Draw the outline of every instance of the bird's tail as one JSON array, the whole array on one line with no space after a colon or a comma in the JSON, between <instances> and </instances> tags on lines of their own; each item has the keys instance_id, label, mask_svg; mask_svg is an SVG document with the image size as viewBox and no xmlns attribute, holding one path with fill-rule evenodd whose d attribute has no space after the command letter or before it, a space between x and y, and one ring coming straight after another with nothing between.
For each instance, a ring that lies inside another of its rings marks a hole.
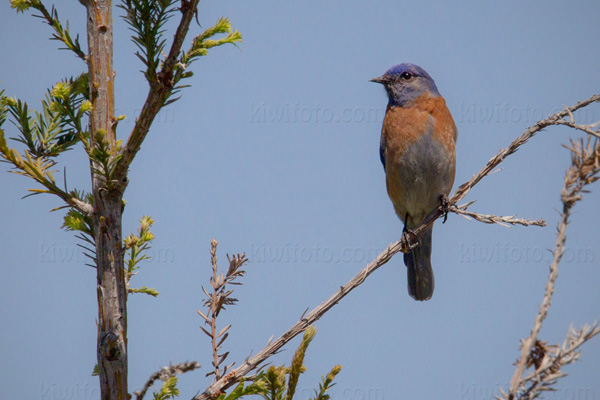
<instances>
[{"instance_id":1,"label":"bird's tail","mask_svg":"<svg viewBox=\"0 0 600 400\"><path fill-rule=\"evenodd\" d=\"M433 227L431 226L418 235L419 244L409 253L404 253L404 262L407 268L408 286L409 295L417 301L423 301L428 300L432 297L434 289L434 277L431 263L432 231Z\"/></svg>"}]
</instances>

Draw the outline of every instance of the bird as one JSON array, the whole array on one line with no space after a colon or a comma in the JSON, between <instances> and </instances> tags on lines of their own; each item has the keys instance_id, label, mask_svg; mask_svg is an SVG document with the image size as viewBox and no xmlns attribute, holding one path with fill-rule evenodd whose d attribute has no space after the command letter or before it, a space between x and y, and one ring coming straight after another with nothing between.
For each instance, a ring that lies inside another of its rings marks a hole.
<instances>
[{"instance_id":1,"label":"bird","mask_svg":"<svg viewBox=\"0 0 600 400\"><path fill-rule=\"evenodd\" d=\"M409 232L419 226L426 216L446 201L454 182L455 177L457 128L450 112L433 79L422 67L411 63L401 63L390 68L381 76L371 79L371 82L382 84L387 92L388 102L381 132L380 149L380 158L385 172L387 192L397 215L404 224L404 232ZM416 246L404 255L404 262L407 268L408 291L410 296L419 302L431 299L434 289L434 276L431 264L432 236L433 224L416 235Z\"/></svg>"}]
</instances>

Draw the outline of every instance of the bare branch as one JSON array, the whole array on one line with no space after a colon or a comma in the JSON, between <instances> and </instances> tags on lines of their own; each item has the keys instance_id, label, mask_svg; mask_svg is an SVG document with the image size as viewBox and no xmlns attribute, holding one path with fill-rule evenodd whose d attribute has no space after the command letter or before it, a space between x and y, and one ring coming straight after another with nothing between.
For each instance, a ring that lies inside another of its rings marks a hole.
<instances>
[{"instance_id":1,"label":"bare branch","mask_svg":"<svg viewBox=\"0 0 600 400\"><path fill-rule=\"evenodd\" d=\"M600 172L600 141L595 141L592 147L589 140L586 146L583 141L578 143L572 142L570 149L572 153L572 164L567 171L565 177L565 185L561 192L561 199L563 203L563 208L558 228L558 233L552 261L550 265L550 271L543 300L535 319L533 328L528 338L522 343L521 354L511 381L507 399L512 400L516 398L532 398L533 394L525 396L518 393L524 390L525 381L522 377L524 372L531 360L534 348L538 342L538 336L549 309L558 273L558 267L563 255L566 241L566 232L572 208L581 198L584 187L596 181ZM538 379L535 384L541 387L544 383L548 385L563 375L559 373L561 367L564 363L556 362L550 378ZM538 390L534 387L524 391L528 393L534 393ZM539 365L536 369L537 376L541 374ZM557 359L558 355L553 358Z\"/></svg>"},{"instance_id":2,"label":"bare branch","mask_svg":"<svg viewBox=\"0 0 600 400\"><path fill-rule=\"evenodd\" d=\"M541 390L552 390L550 386L556 383L556 379L567 375L559 370L564 366L572 363L579 359L581 354L579 348L585 343L600 333L600 327L597 322L591 326L585 325L579 330L570 327L565 340L562 346L553 346L556 350L542 358L539 368L532 372L523 379L523 385L526 389L523 392L520 398L525 399L533 399Z\"/></svg>"},{"instance_id":3,"label":"bare branch","mask_svg":"<svg viewBox=\"0 0 600 400\"><path fill-rule=\"evenodd\" d=\"M555 125L564 125L584 132L588 134L597 138L600 138L600 128L598 128L600 125L600 121L595 123L586 125L576 124L575 119L572 113L567 106L564 106L566 112L567 110L570 121L568 121L563 118L555 122Z\"/></svg>"},{"instance_id":4,"label":"bare branch","mask_svg":"<svg viewBox=\"0 0 600 400\"><path fill-rule=\"evenodd\" d=\"M598 126L598 123L594 124L587 125L583 125L575 124L575 123L564 120L560 120L555 123L555 125L563 125L582 131L587 133L597 138L600 138L600 130L593 130L594 127Z\"/></svg>"},{"instance_id":5,"label":"bare branch","mask_svg":"<svg viewBox=\"0 0 600 400\"><path fill-rule=\"evenodd\" d=\"M214 369L215 380L219 380L221 377L221 371L219 367L220 363L219 350L219 346L217 342L218 337L216 331L216 326L217 308L220 303L218 300L218 291L220 287L217 281L218 268L217 267L217 242L214 238L211 242L211 259L212 273L211 282L213 289L211 301L209 305L209 309L211 317L210 324L211 332L211 344L213 355L213 362L212 362Z\"/></svg>"},{"instance_id":6,"label":"bare branch","mask_svg":"<svg viewBox=\"0 0 600 400\"><path fill-rule=\"evenodd\" d=\"M220 313L225 307L236 303L237 299L230 297L234 290L226 288L228 284L233 285L239 285L236 279L243 276L245 272L241 267L248 261L245 254L238 254L232 257L227 255L229 266L226 273L219 273L217 262L217 240L212 239L210 253L212 274L210 280L210 284L212 288L211 292L207 291L204 287L201 287L206 297L204 304L207 308L206 314L199 310L197 311L209 328L208 330L201 326L200 328L211 340L211 345L213 358L212 362L213 370L207 373L206 376L215 375L215 381L220 380L229 370L233 365L233 363L222 368L221 365L227 357L229 352L220 353L221 348L230 333L227 333L232 325L228 325L217 332L217 319Z\"/></svg>"},{"instance_id":7,"label":"bare branch","mask_svg":"<svg viewBox=\"0 0 600 400\"><path fill-rule=\"evenodd\" d=\"M71 206L79 211L83 214L91 218L94 214L94 209L92 205L86 202L80 200L74 197L70 197L70 196L65 197L59 196L66 202Z\"/></svg>"},{"instance_id":8,"label":"bare branch","mask_svg":"<svg viewBox=\"0 0 600 400\"><path fill-rule=\"evenodd\" d=\"M507 227L511 225L536 226L545 227L546 223L544 219L540 219L532 221L526 219L516 218L516 216L500 216L488 214L483 214L467 211L467 208L474 202L470 202L459 206L450 206L449 211L462 216L469 220L472 218L480 222L491 224L498 224Z\"/></svg>"},{"instance_id":9,"label":"bare branch","mask_svg":"<svg viewBox=\"0 0 600 400\"><path fill-rule=\"evenodd\" d=\"M169 378L177 374L182 374L186 372L192 371L201 367L201 366L198 362L194 361L192 362L186 362L165 367L158 371L152 374L141 390L134 392L137 400L142 400L146 393L149 388L153 385L156 380L160 380L165 381Z\"/></svg>"},{"instance_id":10,"label":"bare branch","mask_svg":"<svg viewBox=\"0 0 600 400\"><path fill-rule=\"evenodd\" d=\"M512 400L522 384L522 376L530 353L536 341L543 322L546 317L551 303L551 299L554 292L555 282L558 276L558 266L563 254L566 237L566 230L570 213L570 207L564 207L558 229L558 233L552 262L550 265L550 272L543 300L538 314L535 319L533 328L529 337L522 343L521 355L511 382L508 397Z\"/></svg>"}]
</instances>

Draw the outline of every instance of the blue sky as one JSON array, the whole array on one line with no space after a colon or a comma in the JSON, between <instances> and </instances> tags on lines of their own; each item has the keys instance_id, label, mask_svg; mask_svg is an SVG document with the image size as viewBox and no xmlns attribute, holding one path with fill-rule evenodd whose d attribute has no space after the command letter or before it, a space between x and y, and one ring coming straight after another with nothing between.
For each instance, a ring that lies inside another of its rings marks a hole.
<instances>
[{"instance_id":1,"label":"blue sky","mask_svg":"<svg viewBox=\"0 0 600 400\"><path fill-rule=\"evenodd\" d=\"M231 47L214 49L192 67L196 74L178 102L162 110L131 169L124 220L125 233L135 230L142 214L155 218L153 258L133 280L133 285L158 288L160 297L131 296L129 302L130 389L140 388L151 373L170 362L198 360L204 368L181 378L182 398L188 398L209 384L210 346L200 329L201 285L208 285L210 238L218 238L221 267L228 253L246 252L250 260L244 285L235 290L240 303L221 314L221 326L233 323L226 346L230 361L240 361L296 322L305 309L321 303L401 234L402 228L387 197L378 151L381 123L387 99L381 87L368 82L397 62L419 63L434 78L455 119L458 131L456 187L471 177L501 148L540 118L600 91L598 2L409 2L275 1L239 2L201 1L198 19L205 29L225 14L245 37L241 50ZM476 200L473 211L547 220L548 228L488 226L450 214L447 224L436 223L432 264L437 278L433 300L418 304L407 295L405 266L398 255L316 323L318 331L305 360L308 370L299 383L299 398L308 398L322 375L338 362L344 367L333 390L333 398L345 400L422 399L442 398L489 399L512 378L520 338L528 335L543 294L558 221L559 194L570 158L561 144L582 136L568 129L552 128L538 135L473 190L465 200ZM61 204L57 199L39 196L21 199L34 184L0 166L1 195L0 364L3 399L97 399L97 379L89 376L95 363L96 321L95 271L87 266L72 234L60 230L62 212L47 213ZM596 184L573 214L553 305L540 337L552 343L562 342L571 322L577 327L599 318L600 247L598 243L598 192ZM45 89L66 76L80 73L86 66L49 39L50 29L35 18L13 12L6 1L0 5L0 87L37 107ZM126 26L115 9L116 112L129 118L119 124L118 136L125 139L148 91ZM585 345L582 360L566 369L570 374L547 399L600 399L600 339ZM89 176L83 151L77 149L63 158L70 187L89 189ZM68 19L73 32L85 33L85 10L76 2L56 2L61 18ZM595 106L578 115L585 124L600 120L600 107ZM271 360L276 364L290 362L297 340Z\"/></svg>"}]
</instances>

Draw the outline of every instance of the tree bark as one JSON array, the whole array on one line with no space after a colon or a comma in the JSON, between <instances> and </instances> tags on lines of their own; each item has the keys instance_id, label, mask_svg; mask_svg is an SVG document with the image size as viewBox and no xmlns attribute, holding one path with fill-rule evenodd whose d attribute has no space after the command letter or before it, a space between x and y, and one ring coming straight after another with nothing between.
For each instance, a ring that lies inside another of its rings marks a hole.
<instances>
[{"instance_id":1,"label":"tree bark","mask_svg":"<svg viewBox=\"0 0 600 400\"><path fill-rule=\"evenodd\" d=\"M122 236L122 198L125 185L120 182L107 182L104 176L96 172L99 166L93 164L92 173L92 184L94 203L94 214L97 278L98 322L97 356L102 400L126 400L130 398L128 391L128 383L126 285L124 274ZM117 156L114 111L113 37L112 4L111 0L88 0L84 2L87 9L87 28L89 51L88 62L92 108L90 119L90 142L92 149L99 137L104 136L110 144L112 157Z\"/></svg>"}]
</instances>

